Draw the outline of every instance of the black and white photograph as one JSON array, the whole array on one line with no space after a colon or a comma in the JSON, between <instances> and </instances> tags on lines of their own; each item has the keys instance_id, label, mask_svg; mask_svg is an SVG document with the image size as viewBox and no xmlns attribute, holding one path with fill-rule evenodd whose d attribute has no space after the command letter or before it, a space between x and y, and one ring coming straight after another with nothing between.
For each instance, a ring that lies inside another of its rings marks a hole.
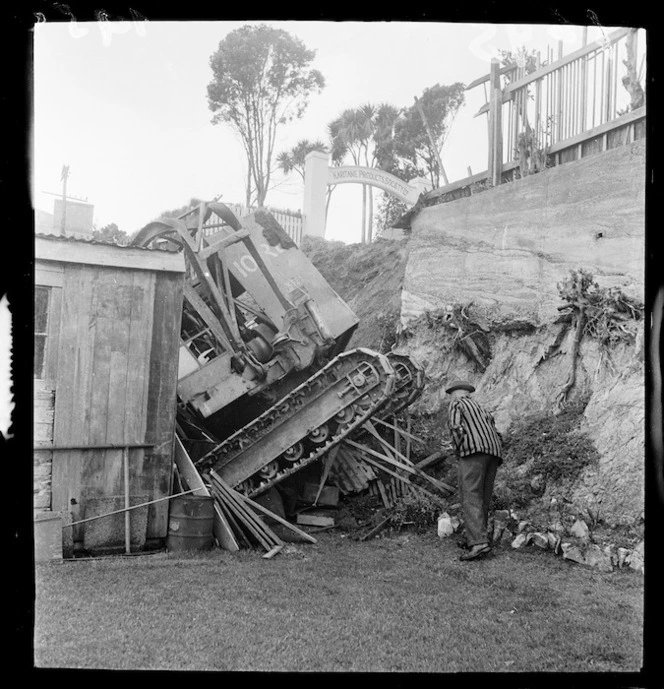
<instances>
[{"instance_id":1,"label":"black and white photograph","mask_svg":"<svg viewBox=\"0 0 664 689\"><path fill-rule=\"evenodd\" d=\"M646 198L649 183L646 103L650 30L635 24L607 23L591 9L582 21L519 22L285 19L153 19L137 9L82 19L60 4L57 22L37 11L30 39L29 195L34 254L28 308L33 310L32 399L26 465L32 455L30 543L34 577L32 655L35 669L281 673L366 673L470 675L617 677L631 687L646 686L646 548L662 540L647 519L647 508L663 502L659 336L664 292L648 288ZM3 296L3 331L20 323ZM0 417L6 435L13 407Z\"/></svg>"}]
</instances>

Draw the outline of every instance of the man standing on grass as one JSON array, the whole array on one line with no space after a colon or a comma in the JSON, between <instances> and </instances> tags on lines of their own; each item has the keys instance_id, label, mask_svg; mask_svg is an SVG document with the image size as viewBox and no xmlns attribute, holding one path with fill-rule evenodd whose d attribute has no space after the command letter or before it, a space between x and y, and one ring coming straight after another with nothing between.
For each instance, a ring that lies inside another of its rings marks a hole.
<instances>
[{"instance_id":1,"label":"man standing on grass","mask_svg":"<svg viewBox=\"0 0 664 689\"><path fill-rule=\"evenodd\" d=\"M496 429L493 416L469 395L476 390L468 381L456 380L445 391L452 397L449 407L449 425L453 443L459 458L459 488L467 541L469 551L460 556L460 560L472 560L482 557L491 551L490 539L487 526L489 510L497 468L502 462L502 448L501 437Z\"/></svg>"}]
</instances>

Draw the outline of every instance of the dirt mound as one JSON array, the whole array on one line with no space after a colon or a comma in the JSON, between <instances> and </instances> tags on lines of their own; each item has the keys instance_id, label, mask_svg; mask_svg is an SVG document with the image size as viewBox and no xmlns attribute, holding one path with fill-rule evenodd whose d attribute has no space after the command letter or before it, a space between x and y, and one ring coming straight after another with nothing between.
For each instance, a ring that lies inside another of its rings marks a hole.
<instances>
[{"instance_id":1,"label":"dirt mound","mask_svg":"<svg viewBox=\"0 0 664 689\"><path fill-rule=\"evenodd\" d=\"M379 240L370 244L347 244L306 236L300 247L332 287L348 304L360 319L360 323L350 343L351 347L365 346L382 352L389 351L396 339L396 329L399 322L401 306L401 294L408 253L408 240Z\"/></svg>"}]
</instances>

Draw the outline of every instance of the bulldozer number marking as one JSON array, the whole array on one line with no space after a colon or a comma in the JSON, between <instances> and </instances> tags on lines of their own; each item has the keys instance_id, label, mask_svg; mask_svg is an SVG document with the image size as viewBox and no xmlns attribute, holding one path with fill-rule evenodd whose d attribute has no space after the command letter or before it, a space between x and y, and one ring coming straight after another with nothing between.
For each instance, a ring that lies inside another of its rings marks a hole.
<instances>
[{"instance_id":1,"label":"bulldozer number marking","mask_svg":"<svg viewBox=\"0 0 664 689\"><path fill-rule=\"evenodd\" d=\"M233 264L243 277L247 277L249 273L254 272L258 270L258 266L254 258L248 254L244 254L238 261L233 261ZM277 257L286 250L278 246L271 246L265 242L259 245L262 253L270 256Z\"/></svg>"}]
</instances>

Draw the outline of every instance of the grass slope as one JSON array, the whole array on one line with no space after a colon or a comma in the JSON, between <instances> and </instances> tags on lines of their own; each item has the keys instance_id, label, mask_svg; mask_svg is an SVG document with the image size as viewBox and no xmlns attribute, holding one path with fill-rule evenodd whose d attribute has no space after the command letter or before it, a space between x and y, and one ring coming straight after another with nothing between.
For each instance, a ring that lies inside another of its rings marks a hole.
<instances>
[{"instance_id":1,"label":"grass slope","mask_svg":"<svg viewBox=\"0 0 664 689\"><path fill-rule=\"evenodd\" d=\"M288 671L529 672L637 672L641 665L642 578L630 572L598 573L534 550L517 551L502 547L486 561L459 563L455 543L429 534L411 534L359 543L333 533L320 533L318 545L290 545L272 560L264 560L258 550L233 554L219 550L192 555L174 554L43 563L36 567L35 661L38 667L78 668Z\"/></svg>"},{"instance_id":2,"label":"grass slope","mask_svg":"<svg viewBox=\"0 0 664 689\"><path fill-rule=\"evenodd\" d=\"M360 319L360 323L350 343L350 347L366 347L388 352L394 341L395 329L400 317L401 295L408 251L406 241L379 240L370 244L357 244L347 245L340 242L331 242L317 238L305 237L301 247L303 251L332 287L347 303Z\"/></svg>"}]
</instances>

